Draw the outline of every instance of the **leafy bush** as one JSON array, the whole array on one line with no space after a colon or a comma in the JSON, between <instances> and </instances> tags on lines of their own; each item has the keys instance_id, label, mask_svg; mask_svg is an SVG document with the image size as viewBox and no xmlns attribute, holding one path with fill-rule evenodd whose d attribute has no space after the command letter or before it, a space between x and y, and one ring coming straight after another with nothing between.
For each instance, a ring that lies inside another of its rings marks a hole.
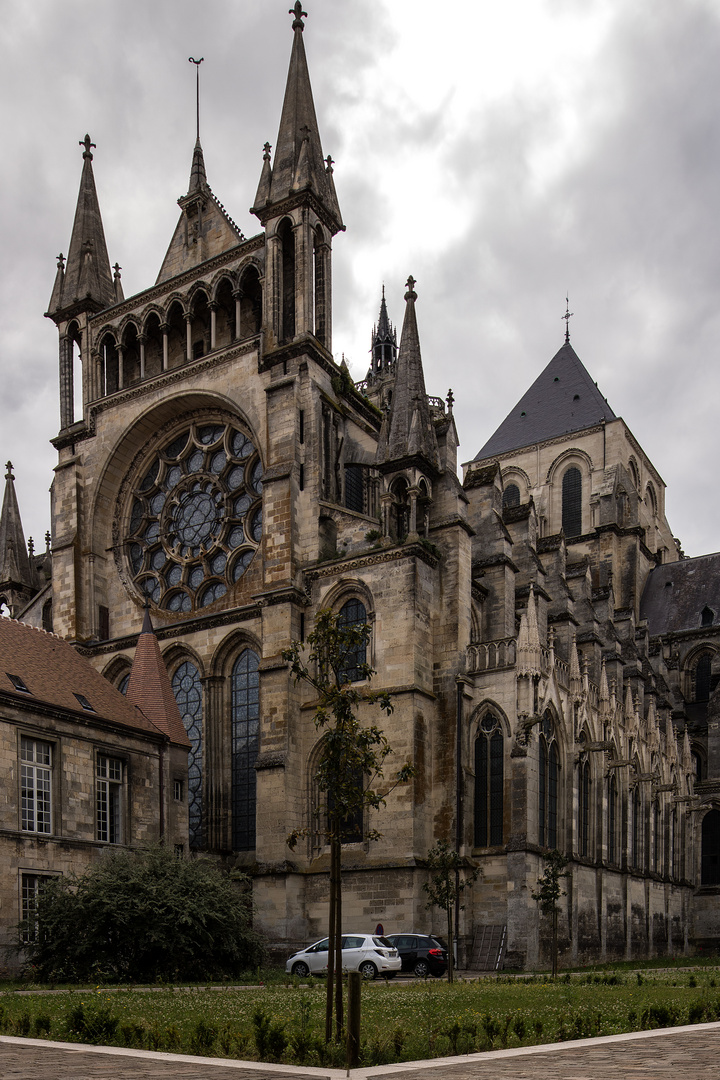
<instances>
[{"instance_id":1,"label":"leafy bush","mask_svg":"<svg viewBox=\"0 0 720 1080\"><path fill-rule=\"evenodd\" d=\"M103 1045L109 1045L112 1041L118 1028L119 1018L105 1005L86 1005L82 1002L68 1009L65 1019L65 1025L68 1036L71 1040L90 1044Z\"/></svg>"},{"instance_id":2,"label":"leafy bush","mask_svg":"<svg viewBox=\"0 0 720 1080\"><path fill-rule=\"evenodd\" d=\"M159 845L138 851L113 850L77 879L51 879L38 898L36 940L22 945L37 978L48 980L156 981L178 979L207 979L228 976L256 965L262 956L262 940L251 928L252 909L244 878L225 875L206 859L178 859L172 851Z\"/></svg>"}]
</instances>

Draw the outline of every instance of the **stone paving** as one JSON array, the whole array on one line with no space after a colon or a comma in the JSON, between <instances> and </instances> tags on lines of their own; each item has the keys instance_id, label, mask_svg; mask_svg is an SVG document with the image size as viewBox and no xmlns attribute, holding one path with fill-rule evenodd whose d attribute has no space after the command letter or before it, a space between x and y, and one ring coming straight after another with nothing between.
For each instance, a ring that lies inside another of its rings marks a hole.
<instances>
[{"instance_id":1,"label":"stone paving","mask_svg":"<svg viewBox=\"0 0 720 1080\"><path fill-rule=\"evenodd\" d=\"M695 1026L480 1054L470 1056L352 1070L351 1080L382 1078L404 1080L547 1080L676 1080L681 1073L683 1080L716 1080L720 1075L720 1022ZM172 1080L339 1080L346 1075L344 1070L267 1065L126 1050L98 1048L0 1036L0 1080Z\"/></svg>"}]
</instances>

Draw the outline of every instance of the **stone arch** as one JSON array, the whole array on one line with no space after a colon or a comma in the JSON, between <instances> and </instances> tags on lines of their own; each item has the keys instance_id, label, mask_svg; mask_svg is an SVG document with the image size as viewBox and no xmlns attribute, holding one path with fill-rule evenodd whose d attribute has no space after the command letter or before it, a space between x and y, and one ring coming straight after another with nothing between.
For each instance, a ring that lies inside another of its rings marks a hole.
<instances>
[{"instance_id":1,"label":"stone arch","mask_svg":"<svg viewBox=\"0 0 720 1080\"><path fill-rule=\"evenodd\" d=\"M151 378L161 373L164 365L163 314L159 309L154 307L146 313L143 325L143 333L145 340L144 348L145 356L145 378Z\"/></svg>"},{"instance_id":2,"label":"stone arch","mask_svg":"<svg viewBox=\"0 0 720 1080\"><path fill-rule=\"evenodd\" d=\"M220 349L228 347L238 336L236 328L236 309L235 296L236 286L232 275L227 272L223 272L216 277L212 287L210 307L215 311L215 326L214 349Z\"/></svg>"},{"instance_id":3,"label":"stone arch","mask_svg":"<svg viewBox=\"0 0 720 1080\"><path fill-rule=\"evenodd\" d=\"M105 396L116 392L120 389L120 380L119 357L115 327L104 332L99 339L99 349L101 361L101 395Z\"/></svg>"},{"instance_id":4,"label":"stone arch","mask_svg":"<svg viewBox=\"0 0 720 1080\"><path fill-rule=\"evenodd\" d=\"M549 487L549 517L548 528L550 533L558 533L563 529L568 539L581 535L589 531L591 527L590 494L593 465L590 457L584 450L574 447L561 452L554 460L548 469L546 481ZM571 485L570 479L579 479L579 484ZM578 477L569 470L576 470ZM575 513L570 517L571 509Z\"/></svg>"},{"instance_id":5,"label":"stone arch","mask_svg":"<svg viewBox=\"0 0 720 1080\"><path fill-rule=\"evenodd\" d=\"M639 493L641 489L640 478L640 471L635 457L631 453L628 463L628 470L636 491Z\"/></svg>"},{"instance_id":6,"label":"stone arch","mask_svg":"<svg viewBox=\"0 0 720 1080\"><path fill-rule=\"evenodd\" d=\"M258 334L262 326L262 310L263 304L261 271L255 262L248 262L238 274L238 286L240 293L240 317L238 331L238 336L242 339Z\"/></svg>"},{"instance_id":7,"label":"stone arch","mask_svg":"<svg viewBox=\"0 0 720 1080\"><path fill-rule=\"evenodd\" d=\"M109 661L102 670L102 675L114 686L118 688L126 675L129 675L132 667L132 662L128 656L116 656Z\"/></svg>"},{"instance_id":8,"label":"stone arch","mask_svg":"<svg viewBox=\"0 0 720 1080\"><path fill-rule=\"evenodd\" d=\"M186 309L183 299L176 295L167 302L165 322L167 329L167 346L168 360L167 365L169 369L181 366L187 361L187 354Z\"/></svg>"},{"instance_id":9,"label":"stone arch","mask_svg":"<svg viewBox=\"0 0 720 1080\"><path fill-rule=\"evenodd\" d=\"M205 283L196 283L188 296L187 309L191 316L190 322L191 330L191 359L198 359L207 354L211 348L211 314L209 302L209 291Z\"/></svg>"},{"instance_id":10,"label":"stone arch","mask_svg":"<svg viewBox=\"0 0 720 1080\"><path fill-rule=\"evenodd\" d=\"M281 344L292 341L295 337L296 315L296 265L295 232L291 218L286 215L278 222L276 233L278 243L280 299L279 312L279 338Z\"/></svg>"},{"instance_id":11,"label":"stone arch","mask_svg":"<svg viewBox=\"0 0 720 1080\"><path fill-rule=\"evenodd\" d=\"M129 318L124 322L121 333L122 357L122 382L123 388L129 387L140 381L141 375L139 329L136 319Z\"/></svg>"},{"instance_id":12,"label":"stone arch","mask_svg":"<svg viewBox=\"0 0 720 1080\"><path fill-rule=\"evenodd\" d=\"M245 628L238 628L229 633L217 646L208 665L210 672L214 675L228 676L239 654L245 649L250 648L262 656L262 644L258 636Z\"/></svg>"}]
</instances>

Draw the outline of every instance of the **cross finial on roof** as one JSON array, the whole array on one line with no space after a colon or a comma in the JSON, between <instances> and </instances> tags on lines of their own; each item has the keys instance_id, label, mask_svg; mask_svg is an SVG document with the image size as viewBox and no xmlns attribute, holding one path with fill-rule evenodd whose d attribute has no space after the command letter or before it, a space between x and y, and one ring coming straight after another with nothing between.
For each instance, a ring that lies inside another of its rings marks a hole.
<instances>
[{"instance_id":1,"label":"cross finial on roof","mask_svg":"<svg viewBox=\"0 0 720 1080\"><path fill-rule=\"evenodd\" d=\"M451 387L448 391L446 400L448 409L448 414L452 416L454 400L454 395Z\"/></svg>"},{"instance_id":2,"label":"cross finial on roof","mask_svg":"<svg viewBox=\"0 0 720 1080\"><path fill-rule=\"evenodd\" d=\"M114 272L114 279L119 280L121 276L120 272L122 268L117 261L112 268Z\"/></svg>"},{"instance_id":3,"label":"cross finial on roof","mask_svg":"<svg viewBox=\"0 0 720 1080\"><path fill-rule=\"evenodd\" d=\"M51 534L49 530L45 532L46 552L50 552L51 546Z\"/></svg>"},{"instance_id":4,"label":"cross finial on roof","mask_svg":"<svg viewBox=\"0 0 720 1080\"><path fill-rule=\"evenodd\" d=\"M406 301L411 299L413 301L417 299L417 295L414 290L414 286L416 283L416 278L415 280L411 274L406 283L407 291L404 297Z\"/></svg>"},{"instance_id":5,"label":"cross finial on roof","mask_svg":"<svg viewBox=\"0 0 720 1080\"><path fill-rule=\"evenodd\" d=\"M270 150L271 152L271 145L269 142L265 142L263 149L263 160L269 161L271 157Z\"/></svg>"},{"instance_id":6,"label":"cross finial on roof","mask_svg":"<svg viewBox=\"0 0 720 1080\"><path fill-rule=\"evenodd\" d=\"M333 169L332 167L335 163L330 154L328 154L325 160L326 166L326 172L333 174Z\"/></svg>"},{"instance_id":7,"label":"cross finial on roof","mask_svg":"<svg viewBox=\"0 0 720 1080\"><path fill-rule=\"evenodd\" d=\"M11 461L8 461L6 464L7 471L5 475L5 479L9 480L13 480L15 479L12 471L13 467Z\"/></svg>"},{"instance_id":8,"label":"cross finial on roof","mask_svg":"<svg viewBox=\"0 0 720 1080\"><path fill-rule=\"evenodd\" d=\"M93 160L93 156L91 152L91 148L96 148L96 144L91 141L89 134L86 134L84 140L79 141L79 145L84 146L85 149L83 155L83 159Z\"/></svg>"},{"instance_id":9,"label":"cross finial on roof","mask_svg":"<svg viewBox=\"0 0 720 1080\"><path fill-rule=\"evenodd\" d=\"M561 318L566 321L565 342L568 345L570 341L569 328L569 319L575 314L569 312L569 298L566 294L566 312Z\"/></svg>"},{"instance_id":10,"label":"cross finial on roof","mask_svg":"<svg viewBox=\"0 0 720 1080\"><path fill-rule=\"evenodd\" d=\"M65 258L62 252L57 257L57 270L64 270Z\"/></svg>"},{"instance_id":11,"label":"cross finial on roof","mask_svg":"<svg viewBox=\"0 0 720 1080\"><path fill-rule=\"evenodd\" d=\"M299 29L302 32L304 28L303 18L307 18L307 12L303 11L301 0L296 0L296 2L293 9L289 9L288 13L295 16L292 26L293 30Z\"/></svg>"}]
</instances>

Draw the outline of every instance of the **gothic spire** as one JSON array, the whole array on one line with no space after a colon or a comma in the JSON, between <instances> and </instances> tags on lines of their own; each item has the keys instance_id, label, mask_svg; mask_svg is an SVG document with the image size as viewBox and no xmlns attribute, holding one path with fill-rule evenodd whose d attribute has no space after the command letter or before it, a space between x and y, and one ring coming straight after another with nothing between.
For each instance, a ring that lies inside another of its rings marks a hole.
<instances>
[{"instance_id":1,"label":"gothic spire","mask_svg":"<svg viewBox=\"0 0 720 1080\"><path fill-rule=\"evenodd\" d=\"M207 187L207 179L202 148L198 134L196 140L193 155L188 191L188 196L198 193L204 192Z\"/></svg>"},{"instance_id":2,"label":"gothic spire","mask_svg":"<svg viewBox=\"0 0 720 1080\"><path fill-rule=\"evenodd\" d=\"M115 304L115 293L92 167L93 154L91 150L95 145L87 134L79 144L84 147L82 176L66 265L62 266L62 256L58 261L58 271L47 315L58 322L67 314L85 311L97 312Z\"/></svg>"},{"instance_id":3,"label":"gothic spire","mask_svg":"<svg viewBox=\"0 0 720 1080\"><path fill-rule=\"evenodd\" d=\"M8 460L6 467L4 496L0 516L0 585L30 588L34 588L32 571L25 540L14 484L12 465Z\"/></svg>"},{"instance_id":4,"label":"gothic spire","mask_svg":"<svg viewBox=\"0 0 720 1080\"><path fill-rule=\"evenodd\" d=\"M315 110L303 39L305 13L298 1L290 13L294 15L293 28L293 44L272 170L269 169L269 159L264 156L263 171L253 212L260 216L264 206L277 204L302 191L307 191L314 195L326 212L328 225L333 233L344 229L334 186L331 159L324 159Z\"/></svg>"},{"instance_id":5,"label":"gothic spire","mask_svg":"<svg viewBox=\"0 0 720 1080\"><path fill-rule=\"evenodd\" d=\"M383 424L377 454L377 463L396 462L415 457L422 458L431 467L437 469L439 465L439 456L436 436L426 395L415 307L417 296L414 290L415 280L410 276L405 295L406 307L400 345L397 358L395 385L389 415Z\"/></svg>"},{"instance_id":6,"label":"gothic spire","mask_svg":"<svg viewBox=\"0 0 720 1080\"><path fill-rule=\"evenodd\" d=\"M371 375L377 375L393 370L397 359L397 337L395 329L390 322L387 310L384 285L383 284L380 310L377 324L373 329L371 348L372 359L371 366Z\"/></svg>"},{"instance_id":7,"label":"gothic spire","mask_svg":"<svg viewBox=\"0 0 720 1080\"><path fill-rule=\"evenodd\" d=\"M150 617L149 609L146 605L143 625L139 636L126 693L127 699L139 708L146 717L170 738L172 743L188 746L188 740Z\"/></svg>"}]
</instances>

